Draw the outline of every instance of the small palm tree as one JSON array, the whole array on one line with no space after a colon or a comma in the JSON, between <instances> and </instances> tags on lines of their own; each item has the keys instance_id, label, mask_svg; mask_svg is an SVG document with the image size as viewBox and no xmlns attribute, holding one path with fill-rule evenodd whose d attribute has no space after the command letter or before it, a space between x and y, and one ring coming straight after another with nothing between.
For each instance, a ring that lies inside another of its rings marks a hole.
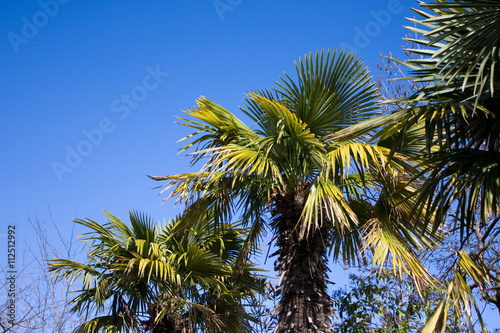
<instances>
[{"instance_id":1,"label":"small palm tree","mask_svg":"<svg viewBox=\"0 0 500 333\"><path fill-rule=\"evenodd\" d=\"M199 330L206 332L241 332L250 331L252 321L257 321L247 311L257 293L264 293L265 279L254 276L252 265L245 264L236 280L232 267L237 259L242 246L244 229L226 225L216 236L211 230L213 221L208 213L206 220L200 221L189 230L181 234L171 232L181 222L179 218L168 225L155 224L148 216L135 212L130 213L130 227L105 210L108 223L103 225L89 219L74 221L93 230L79 237L90 245L86 263L63 259L49 259L50 270L59 278L80 279L83 285L72 302L72 311L85 315L89 320L74 330L78 333L89 332L141 332L145 330L153 332L195 332Z\"/></svg>"},{"instance_id":2,"label":"small palm tree","mask_svg":"<svg viewBox=\"0 0 500 333\"><path fill-rule=\"evenodd\" d=\"M391 255L395 267L419 277L427 274L412 254L408 241L416 246L422 246L421 240L412 233L423 227L419 224L407 224L412 201L402 200L415 190L408 186L400 186L405 178L406 168L412 165L397 154L390 160L388 147L370 142L370 135L359 129L342 138L333 137L339 130L349 131L355 125L378 114L376 95L368 71L354 54L327 51L307 56L296 65L297 79L293 80L287 75L278 84L278 89L257 91L248 95L243 112L254 122L249 127L228 110L204 97L197 100L198 107L185 111L192 118L182 119L184 125L195 129L194 133L186 138L196 138L183 148L196 147L193 163L206 161L199 172L151 178L170 181L165 189L173 189L169 197L176 196L190 205L186 214L194 219L208 209L213 210L220 223L230 220L235 212L241 213L241 220L252 225L248 245L261 233L266 222L271 228L278 250L275 266L280 279L278 289L281 298L275 310L279 318L276 332L332 332L331 317L331 300L327 292L327 256L329 248L336 258L342 256L345 261L354 261L365 240L363 249L376 248L373 259L381 264Z\"/></svg>"}]
</instances>

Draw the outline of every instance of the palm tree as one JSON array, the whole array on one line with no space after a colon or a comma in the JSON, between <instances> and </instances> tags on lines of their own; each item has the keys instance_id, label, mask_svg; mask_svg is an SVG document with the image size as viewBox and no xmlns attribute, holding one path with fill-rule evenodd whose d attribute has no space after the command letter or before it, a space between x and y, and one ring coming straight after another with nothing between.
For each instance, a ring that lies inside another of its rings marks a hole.
<instances>
[{"instance_id":1,"label":"palm tree","mask_svg":"<svg viewBox=\"0 0 500 333\"><path fill-rule=\"evenodd\" d=\"M254 275L251 263L241 267L241 274L234 280L232 267L241 250L244 230L234 226L226 226L216 235L211 231L213 219L199 221L188 231L181 234L172 232L182 219L177 219L168 224L156 224L148 216L135 212L130 213L130 227L105 210L108 223L103 225L89 219L83 220L78 219L74 221L92 230L80 237L89 244L86 263L63 259L49 259L50 270L59 278L66 278L73 282L77 278L84 284L72 301L72 311L82 314L89 319L77 328L74 332L137 332L150 331L154 333L165 332L240 332L251 331L252 321L256 321L247 310L252 306L256 295L264 292L265 280Z\"/></svg>"},{"instance_id":2,"label":"palm tree","mask_svg":"<svg viewBox=\"0 0 500 333\"><path fill-rule=\"evenodd\" d=\"M435 153L429 154L428 172L430 176L421 189L420 201L427 200L431 206L441 216L435 223L443 223L445 214L456 207L456 222L460 227L462 243L466 243L471 235L477 232L477 225L485 225L488 233L495 229L500 217L500 98L498 91L500 84L498 63L500 4L496 1L440 1L422 5L431 12L417 11L423 16L424 20L414 20L418 27L412 30L423 34L426 39L418 41L422 50L410 50L426 55L423 59L411 62L413 78L426 83L425 87L409 100L410 107L402 112L403 119L412 122L425 122L428 146L436 144L440 149ZM457 290L445 296L454 301L461 300L461 304L475 304L472 292L465 281L467 276L478 286L491 286L489 272L483 262L481 253L472 253L468 263L465 254L461 253L449 290ZM446 298L429 323L429 332L439 327L448 303ZM483 298L488 299L488 292L481 290Z\"/></svg>"},{"instance_id":3,"label":"palm tree","mask_svg":"<svg viewBox=\"0 0 500 333\"><path fill-rule=\"evenodd\" d=\"M478 225L486 226L487 233L483 241L494 231L500 219L500 99L498 94L500 69L497 65L500 40L500 6L498 1L478 0L436 0L431 3L419 2L426 10L413 10L424 19L409 19L416 26L407 28L424 38L408 38L417 46L408 50L412 55L404 65L409 67L411 76L403 78L424 84L414 95L388 102L407 103L403 109L359 125L367 131L383 124L394 123L383 130L385 135L397 137L392 147L395 152L404 153L399 150L404 134L418 127L424 127L420 141L427 143L421 159L426 160L420 166L425 180L419 190L414 212L434 221L432 227L436 230L443 227L449 220L446 215L452 215L464 246ZM475 285L483 286L489 284L488 271L481 259L481 253L466 253L460 250L453 269L450 269L450 280L447 293L423 332L431 332L442 329L446 319L446 313L451 304L456 304L456 310L462 307L469 316L471 306L476 306L471 288L467 282L472 280ZM351 135L348 131L341 131L336 137L345 139ZM421 211L420 207L427 207L427 213Z\"/></svg>"},{"instance_id":4,"label":"palm tree","mask_svg":"<svg viewBox=\"0 0 500 333\"><path fill-rule=\"evenodd\" d=\"M500 6L497 1L438 0L433 3L421 3L429 12L414 10L425 19L411 19L417 26L409 30L423 35L425 39L409 39L420 47L408 51L425 57L407 61L413 76L407 78L426 84L414 96L404 99L408 106L391 117L399 123L399 129L419 123L425 123L427 147L439 147L438 151L429 154L426 171L429 175L428 180L423 184L421 200L428 200L432 211L439 214L436 223L442 223L447 212L455 206L457 219L461 222L461 231L463 238L468 234L477 216L484 222L489 215L498 216L500 211L500 98L498 94L500 69L497 65L498 58Z\"/></svg>"},{"instance_id":5,"label":"palm tree","mask_svg":"<svg viewBox=\"0 0 500 333\"><path fill-rule=\"evenodd\" d=\"M348 139L334 139L332 135L341 130L348 131L354 125L379 113L376 103L377 96L368 71L353 53L327 51L307 56L296 65L297 77L295 81L287 75L277 83L278 89L258 91L248 94L243 111L253 122L251 128L228 110L204 97L197 100L198 107L185 111L191 118L181 120L183 125L196 129L193 133L184 139L193 138L183 149L195 148L193 164L203 160L204 164L198 172L151 178L161 181L169 181L164 190L172 190L169 196L185 202L190 206L185 215L195 219L208 209L213 210L219 222L230 221L234 213L241 213L241 221L251 224L251 232L248 238L248 245L260 234L266 224L271 227L277 247L275 267L279 276L278 292L281 297L275 311L279 318L276 332L332 332L331 317L331 300L327 291L327 258L329 249L336 259L341 256L347 262L356 261L358 250L376 248L373 258L382 266L388 257L393 258L394 270L405 271L415 277L423 277L427 272L415 259L408 245L420 246L427 241L412 234L423 226L415 222L412 231L407 223L410 201L395 205L415 190L408 186L400 186L408 175L405 170L412 165L397 154L389 161L389 148L369 142L370 135L352 133Z\"/></svg>"}]
</instances>

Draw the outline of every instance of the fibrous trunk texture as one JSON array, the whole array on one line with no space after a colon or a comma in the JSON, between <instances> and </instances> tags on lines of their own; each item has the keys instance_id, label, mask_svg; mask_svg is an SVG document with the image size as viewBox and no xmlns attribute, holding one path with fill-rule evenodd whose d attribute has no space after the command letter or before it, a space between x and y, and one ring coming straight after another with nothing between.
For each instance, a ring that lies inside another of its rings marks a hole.
<instances>
[{"instance_id":1,"label":"fibrous trunk texture","mask_svg":"<svg viewBox=\"0 0 500 333\"><path fill-rule=\"evenodd\" d=\"M323 332L327 333L334 332L331 323L332 303L327 291L326 245L328 241L328 232L324 226L312 230L300 237L300 225L297 225L304 206L304 198L299 194L284 195L276 194L273 199L273 212L274 218L272 226L277 235L277 245L279 249L274 255L278 255L274 268L279 272L280 280L278 291L281 298L275 310L278 317L278 322L275 333Z\"/></svg>"},{"instance_id":2,"label":"fibrous trunk texture","mask_svg":"<svg viewBox=\"0 0 500 333\"><path fill-rule=\"evenodd\" d=\"M168 315L163 316L163 317L159 322L155 322L156 319L161 309L158 305L150 305L148 309L148 313L150 316L149 320L144 322L146 332L157 333L181 333L186 331L183 329L183 325L173 317Z\"/></svg>"}]
</instances>

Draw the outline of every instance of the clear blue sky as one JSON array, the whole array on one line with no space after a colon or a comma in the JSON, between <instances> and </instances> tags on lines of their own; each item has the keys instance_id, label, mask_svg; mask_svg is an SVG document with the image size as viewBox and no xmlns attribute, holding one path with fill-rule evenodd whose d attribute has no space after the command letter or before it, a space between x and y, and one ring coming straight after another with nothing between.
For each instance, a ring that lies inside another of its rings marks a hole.
<instances>
[{"instance_id":1,"label":"clear blue sky","mask_svg":"<svg viewBox=\"0 0 500 333\"><path fill-rule=\"evenodd\" d=\"M164 198L145 175L164 175L188 171L189 159L177 154L181 144L175 142L186 134L187 130L174 123L174 116L182 115L181 110L194 106L196 98L203 95L232 110L236 110L247 91L271 86L283 71L292 73L294 60L322 48L347 48L356 52L375 73L379 52L386 55L390 52L401 55L402 38L406 32L402 26L410 23L404 17L414 17L410 7L418 6L415 0L368 0L354 1L324 0L294 0L270 1L258 0L183 1L162 0L140 1L17 0L3 2L0 23L0 110L2 116L0 122L0 190L1 220L0 238L4 245L7 224L17 224L19 243L30 242L31 232L26 218L37 215L42 221L49 218L49 208L56 224L69 236L74 217L88 217L103 222L102 208L124 219L131 208L147 212L157 219L167 218L180 212L182 207L175 208L173 202L161 203ZM1 255L0 263L5 263L5 255Z\"/></svg>"}]
</instances>

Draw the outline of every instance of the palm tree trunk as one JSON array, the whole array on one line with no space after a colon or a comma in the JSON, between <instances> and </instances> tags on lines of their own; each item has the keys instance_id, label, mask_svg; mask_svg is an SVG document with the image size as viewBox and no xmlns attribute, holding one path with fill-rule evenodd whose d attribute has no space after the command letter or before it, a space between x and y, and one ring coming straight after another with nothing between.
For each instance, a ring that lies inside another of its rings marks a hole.
<instances>
[{"instance_id":1,"label":"palm tree trunk","mask_svg":"<svg viewBox=\"0 0 500 333\"><path fill-rule=\"evenodd\" d=\"M146 332L157 333L180 333L185 332L183 322L178 320L174 317L167 314L158 322L155 321L161 309L157 304L151 304L148 309L148 313L150 317L148 321L143 322L144 326Z\"/></svg>"},{"instance_id":2,"label":"palm tree trunk","mask_svg":"<svg viewBox=\"0 0 500 333\"><path fill-rule=\"evenodd\" d=\"M275 270L279 271L280 281L277 292L282 296L275 311L278 316L278 322L275 333L304 332L322 332L327 333L334 332L331 323L332 303L326 289L327 269L326 247L328 240L328 233L325 227L312 230L301 238L300 233L300 226L297 226L304 204L304 198L300 195L275 195L274 200L274 208L273 213L275 217L272 226L277 235L277 245L279 249L274 255L279 255L275 265Z\"/></svg>"}]
</instances>

